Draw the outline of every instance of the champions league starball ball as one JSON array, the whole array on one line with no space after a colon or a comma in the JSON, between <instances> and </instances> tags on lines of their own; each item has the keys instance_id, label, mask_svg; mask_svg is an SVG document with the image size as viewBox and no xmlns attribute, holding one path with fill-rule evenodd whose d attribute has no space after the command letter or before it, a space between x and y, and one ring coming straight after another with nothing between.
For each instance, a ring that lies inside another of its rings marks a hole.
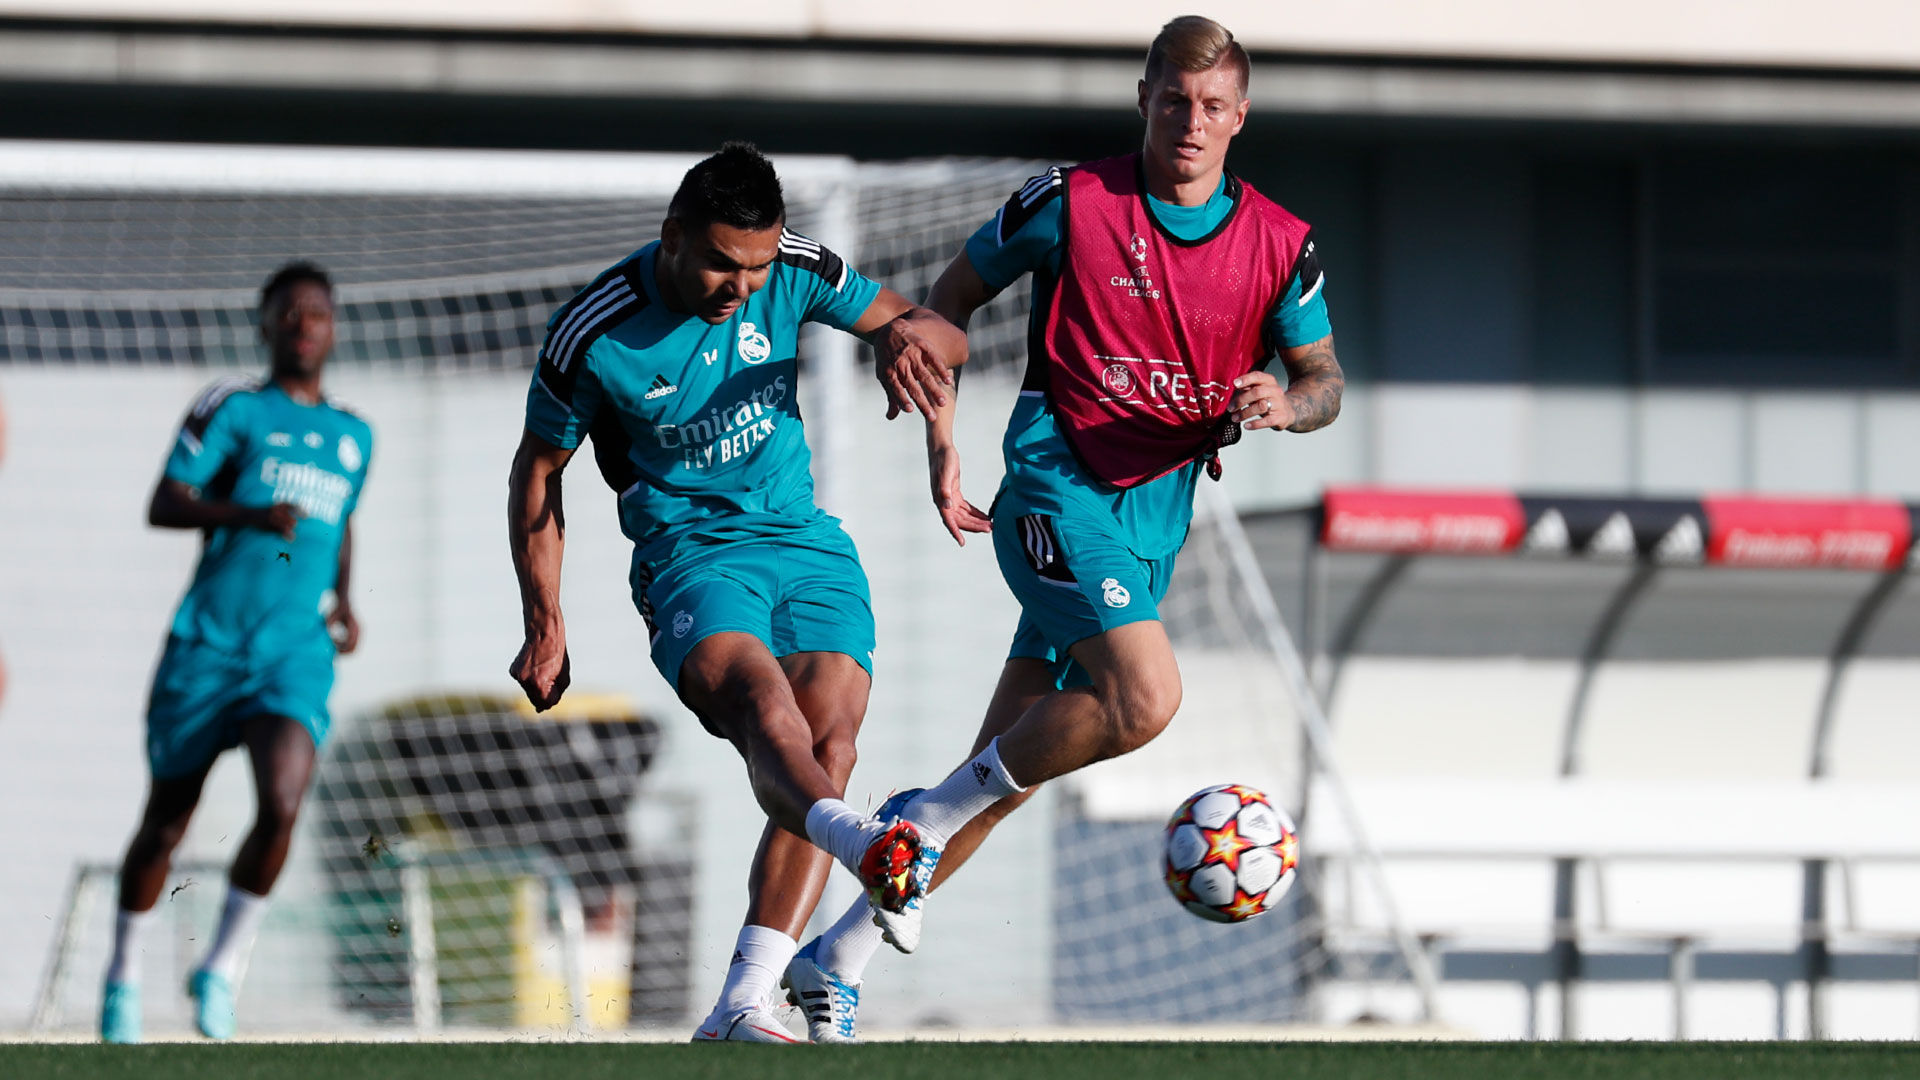
<instances>
[{"instance_id":1,"label":"champions league starball ball","mask_svg":"<svg viewBox=\"0 0 1920 1080\"><path fill-rule=\"evenodd\" d=\"M1242 922L1269 911L1292 886L1298 861L1298 841L1292 820L1261 791L1244 785L1228 784L1206 788L1183 801L1168 823L1165 842L1164 879L1174 898L1195 915L1216 922Z\"/></svg>"}]
</instances>

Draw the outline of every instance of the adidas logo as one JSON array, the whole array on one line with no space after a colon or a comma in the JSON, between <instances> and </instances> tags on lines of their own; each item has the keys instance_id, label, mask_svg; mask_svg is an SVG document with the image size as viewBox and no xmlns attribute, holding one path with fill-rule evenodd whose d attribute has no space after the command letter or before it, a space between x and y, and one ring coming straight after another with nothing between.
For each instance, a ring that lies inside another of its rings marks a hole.
<instances>
[{"instance_id":1,"label":"adidas logo","mask_svg":"<svg viewBox=\"0 0 1920 1080\"><path fill-rule=\"evenodd\" d=\"M987 783L992 770L981 762L975 762L972 766L972 772L976 779L977 783L984 787Z\"/></svg>"},{"instance_id":2,"label":"adidas logo","mask_svg":"<svg viewBox=\"0 0 1920 1080\"><path fill-rule=\"evenodd\" d=\"M1656 561L1665 564L1689 564L1703 561L1705 550L1705 540L1698 520L1691 513L1682 516L1656 545L1653 554Z\"/></svg>"},{"instance_id":3,"label":"adidas logo","mask_svg":"<svg viewBox=\"0 0 1920 1080\"><path fill-rule=\"evenodd\" d=\"M669 383L662 375L657 375L650 388L642 397L646 400L651 400L669 395L678 391L677 385Z\"/></svg>"}]
</instances>

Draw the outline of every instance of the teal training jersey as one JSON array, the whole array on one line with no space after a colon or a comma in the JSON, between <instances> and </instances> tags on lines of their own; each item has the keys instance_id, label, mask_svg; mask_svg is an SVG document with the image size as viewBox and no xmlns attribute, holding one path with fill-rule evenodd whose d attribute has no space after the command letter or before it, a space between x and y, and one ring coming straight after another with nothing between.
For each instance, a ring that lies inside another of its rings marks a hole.
<instances>
[{"instance_id":1,"label":"teal training jersey","mask_svg":"<svg viewBox=\"0 0 1920 1080\"><path fill-rule=\"evenodd\" d=\"M196 573L171 625L174 636L258 661L312 646L327 635L321 610L323 596L336 585L340 545L365 480L373 449L372 428L357 416L329 402L301 405L270 381L228 379L212 385L196 401L182 425L165 468L165 476L198 490L202 496L253 508L290 503L302 513L293 540L256 528L230 527L208 530Z\"/></svg>"},{"instance_id":2,"label":"teal training jersey","mask_svg":"<svg viewBox=\"0 0 1920 1080\"><path fill-rule=\"evenodd\" d=\"M526 429L554 446L571 449L590 437L602 475L617 494L620 523L644 563L669 558L680 545L837 527L837 522L814 506L810 459L796 396L798 332L808 320L850 331L879 293L879 285L857 273L833 252L799 234L784 231L766 283L719 326L667 309L654 278L657 243L648 245L598 277L551 318L527 400Z\"/></svg>"},{"instance_id":3,"label":"teal training jersey","mask_svg":"<svg viewBox=\"0 0 1920 1080\"><path fill-rule=\"evenodd\" d=\"M1140 558L1159 559L1178 550L1186 537L1200 465L1197 461L1137 487L1120 491L1089 478L1059 431L1041 391L1027 390L1016 402L1003 443L1012 507L1022 513L1056 514L1099 509L1119 520ZM1058 168L1031 178L969 238L964 248L971 264L990 288L1001 291L1024 274L1033 273L1031 319L1043 322L1050 306L1053 282L1058 279L1065 242L1061 196L1065 184ZM1269 338L1280 348L1309 344L1331 334L1323 290L1324 275L1315 274L1313 282L1293 279L1268 322ZM1224 220L1232 207L1224 177L1207 203L1189 208L1148 196L1149 211L1172 235L1189 241L1205 236Z\"/></svg>"}]
</instances>

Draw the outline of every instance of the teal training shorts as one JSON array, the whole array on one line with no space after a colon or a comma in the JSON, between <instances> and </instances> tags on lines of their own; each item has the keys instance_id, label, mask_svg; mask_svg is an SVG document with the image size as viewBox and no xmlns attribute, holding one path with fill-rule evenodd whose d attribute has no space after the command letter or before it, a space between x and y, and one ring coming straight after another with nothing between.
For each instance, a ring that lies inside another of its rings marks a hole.
<instances>
[{"instance_id":1,"label":"teal training shorts","mask_svg":"<svg viewBox=\"0 0 1920 1080\"><path fill-rule=\"evenodd\" d=\"M244 723L258 716L285 716L306 728L317 750L323 746L331 725L327 704L334 679L335 648L331 640L320 636L310 646L265 660L238 655L175 636L170 636L155 674L147 712L147 749L152 777L163 780L189 776L209 765L222 752L240 744Z\"/></svg>"},{"instance_id":2,"label":"teal training shorts","mask_svg":"<svg viewBox=\"0 0 1920 1080\"><path fill-rule=\"evenodd\" d=\"M682 545L664 565L635 562L632 580L635 602L647 624L653 663L677 694L685 658L699 642L716 633L740 632L754 635L777 657L806 652L835 652L851 656L871 677L875 632L867 580L851 538L838 528L810 531L802 537L769 536L735 539L704 546Z\"/></svg>"},{"instance_id":3,"label":"teal training shorts","mask_svg":"<svg viewBox=\"0 0 1920 1080\"><path fill-rule=\"evenodd\" d=\"M1142 559L1128 547L1117 522L1092 517L1021 513L1004 504L993 517L993 541L1001 573L1023 610L1008 658L1038 658L1047 663L1059 687L1090 684L1089 675L1067 654L1073 644L1123 625L1160 618L1157 605L1166 595L1177 553L1154 559Z\"/></svg>"}]
</instances>

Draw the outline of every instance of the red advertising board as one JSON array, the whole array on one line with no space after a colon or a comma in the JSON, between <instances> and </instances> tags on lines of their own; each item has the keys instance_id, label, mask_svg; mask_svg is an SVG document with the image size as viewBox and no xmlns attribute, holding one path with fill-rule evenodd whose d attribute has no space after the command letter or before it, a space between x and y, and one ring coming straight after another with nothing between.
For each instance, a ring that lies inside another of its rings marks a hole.
<instances>
[{"instance_id":1,"label":"red advertising board","mask_svg":"<svg viewBox=\"0 0 1920 1080\"><path fill-rule=\"evenodd\" d=\"M1906 506L1896 502L1759 499L1735 496L1711 496L1702 500L1709 524L1708 562L1730 566L1797 568L1824 567L1871 570L1893 569L1904 562L1911 540L1911 517Z\"/></svg>"},{"instance_id":2,"label":"red advertising board","mask_svg":"<svg viewBox=\"0 0 1920 1080\"><path fill-rule=\"evenodd\" d=\"M1525 533L1526 523L1519 497L1510 493L1476 492L1418 492L1373 488L1331 489L1325 493L1322 543L1332 549L1419 553L1497 554L1514 548Z\"/></svg>"}]
</instances>

